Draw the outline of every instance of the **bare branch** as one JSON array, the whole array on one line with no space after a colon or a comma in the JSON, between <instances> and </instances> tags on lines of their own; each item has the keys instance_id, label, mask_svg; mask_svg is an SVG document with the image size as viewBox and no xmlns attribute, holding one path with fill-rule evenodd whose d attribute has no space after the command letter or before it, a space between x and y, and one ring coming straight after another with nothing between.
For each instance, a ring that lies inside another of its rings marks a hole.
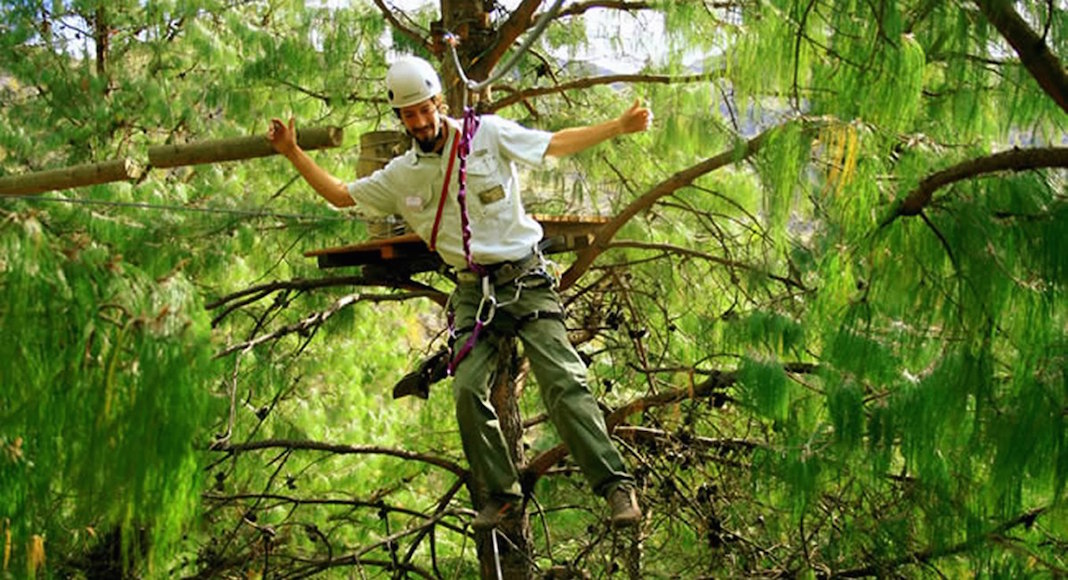
<instances>
[{"instance_id":1,"label":"bare branch","mask_svg":"<svg viewBox=\"0 0 1068 580\"><path fill-rule=\"evenodd\" d=\"M605 420L607 428L610 433L618 426L624 423L627 417L646 409L678 403L688 399L713 398L713 406L720 406L734 400L724 392L737 381L736 371L712 371L706 380L689 388L678 389L663 392L634 400L610 413ZM561 444L544 452L532 459L524 470L524 477L535 480L567 456L569 450ZM783 366L788 373L803 374L810 374L817 371L817 366L806 363L790 363Z\"/></svg>"},{"instance_id":2,"label":"bare branch","mask_svg":"<svg viewBox=\"0 0 1068 580\"><path fill-rule=\"evenodd\" d=\"M390 7L382 0L374 0L374 2L388 22L398 31L428 51L432 51L432 44L428 39L419 33L419 31L402 23L398 17L396 12L402 12Z\"/></svg>"},{"instance_id":3,"label":"bare branch","mask_svg":"<svg viewBox=\"0 0 1068 580\"><path fill-rule=\"evenodd\" d=\"M623 11L633 11L649 9L654 7L652 3L648 2L629 2L625 0L591 0L584 2L578 2L570 5L560 11L558 17L567 17L581 15L592 9L600 8L613 9Z\"/></svg>"},{"instance_id":4,"label":"bare branch","mask_svg":"<svg viewBox=\"0 0 1068 580\"><path fill-rule=\"evenodd\" d=\"M1007 170L1020 171L1052 167L1068 167L1068 148L1048 147L1049 148L1014 149L966 161L927 176L900 203L887 219L882 220L881 227L888 225L900 216L914 216L919 214L930 202L935 191L948 184L990 173Z\"/></svg>"},{"instance_id":5,"label":"bare branch","mask_svg":"<svg viewBox=\"0 0 1068 580\"><path fill-rule=\"evenodd\" d=\"M227 444L213 447L213 451L220 451L230 453L237 453L268 449L305 450L324 451L341 455L351 454L360 455L381 455L422 462L447 470L461 478L467 478L468 471L456 463L433 455L379 446L366 446L330 443L307 440L292 440L270 439L236 444Z\"/></svg>"},{"instance_id":6,"label":"bare branch","mask_svg":"<svg viewBox=\"0 0 1068 580\"><path fill-rule=\"evenodd\" d=\"M686 440L687 447L698 448L723 452L746 451L761 448L767 448L766 444L756 442L745 439L733 438L713 438L694 436ZM644 441L657 443L670 441L677 438L675 435L664 430L633 426L619 426L614 431L615 435L625 440Z\"/></svg>"},{"instance_id":7,"label":"bare branch","mask_svg":"<svg viewBox=\"0 0 1068 580\"><path fill-rule=\"evenodd\" d=\"M985 17L997 28L999 32L1018 54L1023 65L1040 86L1054 101L1061 109L1068 113L1068 74L1056 55L1052 53L1042 37L1032 31L1026 21L1017 14L1010 0L975 0Z\"/></svg>"},{"instance_id":8,"label":"bare branch","mask_svg":"<svg viewBox=\"0 0 1068 580\"><path fill-rule=\"evenodd\" d=\"M556 94L572 90L578 90L601 85L619 83L674 84L696 82L722 77L722 70L710 73L678 76L642 74L623 74L584 78L548 87L540 87L511 92L508 96L486 105L486 111L494 112L530 98L551 94Z\"/></svg>"},{"instance_id":9,"label":"bare branch","mask_svg":"<svg viewBox=\"0 0 1068 580\"><path fill-rule=\"evenodd\" d=\"M987 541L994 541L1004 533L1022 525L1030 528L1037 518L1047 511L1048 507L1040 507L1031 510L997 526L984 534L975 536L958 544L937 549L932 548L907 554L889 562L882 562L861 567L839 571L833 576L847 578L872 576L887 573L898 567L913 564L926 563L936 559L961 553L969 550Z\"/></svg>"},{"instance_id":10,"label":"bare branch","mask_svg":"<svg viewBox=\"0 0 1068 580\"><path fill-rule=\"evenodd\" d=\"M221 358L235 352L249 350L263 343L294 333L306 333L320 326L335 313L359 301L361 294L355 293L340 298L324 311L311 314L299 322L288 325L267 334L259 336L251 340L231 346L216 354L213 358Z\"/></svg>"},{"instance_id":11,"label":"bare branch","mask_svg":"<svg viewBox=\"0 0 1068 580\"><path fill-rule=\"evenodd\" d=\"M270 282L250 287L222 297L206 305L204 309L213 310L235 300L254 295L253 301L260 299L274 291L283 290L291 290L304 291L328 287L343 286L383 286L410 291L414 293L422 293L443 306L446 298L445 294L430 286L409 280L400 281L392 280L386 280L380 277L354 276L313 279L296 278L290 280Z\"/></svg>"}]
</instances>

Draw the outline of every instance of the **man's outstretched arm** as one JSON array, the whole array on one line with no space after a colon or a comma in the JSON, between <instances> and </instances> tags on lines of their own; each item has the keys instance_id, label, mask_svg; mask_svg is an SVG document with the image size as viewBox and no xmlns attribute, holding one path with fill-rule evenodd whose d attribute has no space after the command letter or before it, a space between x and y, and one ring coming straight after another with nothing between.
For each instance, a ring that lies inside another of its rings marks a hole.
<instances>
[{"instance_id":1,"label":"man's outstretched arm","mask_svg":"<svg viewBox=\"0 0 1068 580\"><path fill-rule=\"evenodd\" d=\"M561 157L577 153L615 137L625 134L643 131L649 128L653 118L652 112L647 108L641 106L640 101L636 100L632 106L616 119L593 125L565 129L558 131L553 134L546 152L546 156Z\"/></svg>"},{"instance_id":2,"label":"man's outstretched arm","mask_svg":"<svg viewBox=\"0 0 1068 580\"><path fill-rule=\"evenodd\" d=\"M285 156L294 166L308 184L324 198L336 207L345 207L352 206L354 202L348 192L347 185L341 180L329 174L299 147L296 142L296 132L294 126L294 121L291 117L287 126L279 119L273 118L267 133L267 137L271 144L277 152Z\"/></svg>"}]
</instances>

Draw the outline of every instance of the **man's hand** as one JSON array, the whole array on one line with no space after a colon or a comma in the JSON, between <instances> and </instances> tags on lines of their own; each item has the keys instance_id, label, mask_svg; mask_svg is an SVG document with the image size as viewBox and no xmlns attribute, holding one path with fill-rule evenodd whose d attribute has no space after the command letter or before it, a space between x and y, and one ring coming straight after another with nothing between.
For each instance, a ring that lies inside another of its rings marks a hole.
<instances>
[{"instance_id":1,"label":"man's hand","mask_svg":"<svg viewBox=\"0 0 1068 580\"><path fill-rule=\"evenodd\" d=\"M291 116L288 125L276 117L271 120L266 136L273 148L289 160L309 185L318 193L336 207L345 207L353 205L354 201L349 194L345 183L329 174L322 168L298 146L296 139L295 121Z\"/></svg>"},{"instance_id":2,"label":"man's hand","mask_svg":"<svg viewBox=\"0 0 1068 580\"><path fill-rule=\"evenodd\" d=\"M273 118L270 123L267 133L267 139L275 150L279 153L287 156L297 149L295 125L294 118L290 117L288 126L281 120L277 118Z\"/></svg>"},{"instance_id":3,"label":"man's hand","mask_svg":"<svg viewBox=\"0 0 1068 580\"><path fill-rule=\"evenodd\" d=\"M636 99L633 105L618 118L622 134L626 134L648 130L653 120L653 114L651 110L642 106L640 100Z\"/></svg>"}]
</instances>

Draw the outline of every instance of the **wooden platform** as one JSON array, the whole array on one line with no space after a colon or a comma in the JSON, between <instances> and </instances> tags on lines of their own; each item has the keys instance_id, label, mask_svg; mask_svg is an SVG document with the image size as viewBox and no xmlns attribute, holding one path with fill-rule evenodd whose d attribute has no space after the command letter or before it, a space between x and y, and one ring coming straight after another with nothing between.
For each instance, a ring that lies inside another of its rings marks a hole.
<instances>
[{"instance_id":1,"label":"wooden platform","mask_svg":"<svg viewBox=\"0 0 1068 580\"><path fill-rule=\"evenodd\" d=\"M392 277L407 277L414 273L436 270L442 267L443 263L437 254L431 252L423 240L413 233L364 242L357 244L322 249L305 252L304 256L317 258L319 268L331 268L355 266L362 266ZM551 241L545 253L558 253L582 249L590 244L597 229L606 222L609 218L591 217L533 215L535 219L542 225L545 239Z\"/></svg>"}]
</instances>

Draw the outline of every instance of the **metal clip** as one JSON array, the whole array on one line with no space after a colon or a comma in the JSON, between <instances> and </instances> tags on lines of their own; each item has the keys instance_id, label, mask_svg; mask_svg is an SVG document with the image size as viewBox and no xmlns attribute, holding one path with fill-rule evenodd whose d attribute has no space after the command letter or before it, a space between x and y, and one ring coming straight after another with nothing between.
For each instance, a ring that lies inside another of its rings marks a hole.
<instances>
[{"instance_id":1,"label":"metal clip","mask_svg":"<svg viewBox=\"0 0 1068 580\"><path fill-rule=\"evenodd\" d=\"M482 285L483 295L475 315L475 322L483 325L487 325L493 320L497 306L497 302L489 276L482 276ZM484 310L485 311L488 303L488 315L483 319Z\"/></svg>"},{"instance_id":2,"label":"metal clip","mask_svg":"<svg viewBox=\"0 0 1068 580\"><path fill-rule=\"evenodd\" d=\"M501 302L497 303L497 308L508 306L517 302L520 300L521 294L526 287L522 280L517 280L515 283L516 289L515 293L511 300L505 302Z\"/></svg>"}]
</instances>

